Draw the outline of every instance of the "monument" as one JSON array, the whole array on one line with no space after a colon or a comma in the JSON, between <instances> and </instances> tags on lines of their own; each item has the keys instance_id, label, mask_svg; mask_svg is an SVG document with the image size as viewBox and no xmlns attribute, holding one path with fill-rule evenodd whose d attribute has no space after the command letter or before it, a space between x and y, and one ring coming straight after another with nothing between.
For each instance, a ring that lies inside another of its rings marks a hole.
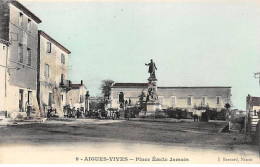
<instances>
[{"instance_id":1,"label":"monument","mask_svg":"<svg viewBox=\"0 0 260 167\"><path fill-rule=\"evenodd\" d=\"M156 110L161 109L160 104L158 100L157 91L157 82L156 84L157 79L155 74L155 70L157 70L157 68L155 64L151 58L150 63L144 65L149 66L148 74L149 73L150 73L150 77L148 79L148 89L146 101L146 111L145 116L155 116L155 114Z\"/></svg>"}]
</instances>

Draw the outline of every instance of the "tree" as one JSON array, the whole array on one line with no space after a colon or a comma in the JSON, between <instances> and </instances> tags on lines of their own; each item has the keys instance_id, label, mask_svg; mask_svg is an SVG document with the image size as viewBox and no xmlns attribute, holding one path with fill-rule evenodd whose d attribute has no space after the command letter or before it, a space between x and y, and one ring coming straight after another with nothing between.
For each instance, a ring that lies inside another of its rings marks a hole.
<instances>
[{"instance_id":1,"label":"tree","mask_svg":"<svg viewBox=\"0 0 260 167\"><path fill-rule=\"evenodd\" d=\"M228 120L230 115L231 114L229 110L231 106L229 103L226 103L224 107L228 110L227 111L226 120Z\"/></svg>"},{"instance_id":2,"label":"tree","mask_svg":"<svg viewBox=\"0 0 260 167\"><path fill-rule=\"evenodd\" d=\"M100 88L102 92L103 95L108 97L108 99L110 99L111 93L111 88L114 83L114 81L112 80L102 80Z\"/></svg>"},{"instance_id":3,"label":"tree","mask_svg":"<svg viewBox=\"0 0 260 167\"><path fill-rule=\"evenodd\" d=\"M226 103L224 107L227 109L227 110L229 114L229 110L231 106L229 103Z\"/></svg>"}]
</instances>

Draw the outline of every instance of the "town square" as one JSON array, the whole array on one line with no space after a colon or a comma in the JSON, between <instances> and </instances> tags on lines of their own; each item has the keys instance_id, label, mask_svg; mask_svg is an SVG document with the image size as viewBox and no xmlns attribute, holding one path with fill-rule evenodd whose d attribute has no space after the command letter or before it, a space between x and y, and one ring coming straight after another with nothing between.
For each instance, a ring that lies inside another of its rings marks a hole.
<instances>
[{"instance_id":1,"label":"town square","mask_svg":"<svg viewBox=\"0 0 260 167\"><path fill-rule=\"evenodd\" d=\"M115 163L130 164L146 163L151 164L259 164L260 146L260 63L260 20L260 5L258 1L219 2L215 0L203 1L198 0L182 2L176 0L166 1L93 1L83 0L75 2L70 0L60 1L0 0L0 148L0 164L16 163L49 164L56 163L85 164L91 163L111 164Z\"/></svg>"}]
</instances>

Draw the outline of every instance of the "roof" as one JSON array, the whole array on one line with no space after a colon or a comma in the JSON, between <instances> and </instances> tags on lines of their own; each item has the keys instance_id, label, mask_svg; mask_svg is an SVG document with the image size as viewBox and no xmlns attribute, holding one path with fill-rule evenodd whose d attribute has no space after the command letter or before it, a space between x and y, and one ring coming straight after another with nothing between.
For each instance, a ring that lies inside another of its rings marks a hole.
<instances>
[{"instance_id":1,"label":"roof","mask_svg":"<svg viewBox=\"0 0 260 167\"><path fill-rule=\"evenodd\" d=\"M116 83L112 86L115 87L148 87L148 83Z\"/></svg>"},{"instance_id":2,"label":"roof","mask_svg":"<svg viewBox=\"0 0 260 167\"><path fill-rule=\"evenodd\" d=\"M112 86L115 87L148 87L148 83L116 83ZM188 88L231 88L231 86L196 86L192 87L159 87L157 88L164 89L173 89Z\"/></svg>"},{"instance_id":3,"label":"roof","mask_svg":"<svg viewBox=\"0 0 260 167\"><path fill-rule=\"evenodd\" d=\"M180 87L158 87L156 88L165 89L173 89L188 88L231 88L231 86L196 86L190 87L186 86L188 87L184 87L178 86Z\"/></svg>"},{"instance_id":4,"label":"roof","mask_svg":"<svg viewBox=\"0 0 260 167\"><path fill-rule=\"evenodd\" d=\"M33 13L19 2L17 1L11 1L10 3L17 7L18 8L22 11L27 15L33 19L35 21L37 22L35 23L39 23L38 24L42 22L40 18L39 18Z\"/></svg>"},{"instance_id":5,"label":"roof","mask_svg":"<svg viewBox=\"0 0 260 167\"><path fill-rule=\"evenodd\" d=\"M260 106L260 97L252 97L251 95L250 100L250 105L253 106Z\"/></svg>"},{"instance_id":6,"label":"roof","mask_svg":"<svg viewBox=\"0 0 260 167\"><path fill-rule=\"evenodd\" d=\"M70 84L70 87L73 89L78 89L82 86L84 85L78 84Z\"/></svg>"},{"instance_id":7,"label":"roof","mask_svg":"<svg viewBox=\"0 0 260 167\"><path fill-rule=\"evenodd\" d=\"M39 30L39 34L43 36L43 37L47 39L53 43L62 50L68 54L72 53L66 48L58 42L48 35L48 34L41 30Z\"/></svg>"}]
</instances>

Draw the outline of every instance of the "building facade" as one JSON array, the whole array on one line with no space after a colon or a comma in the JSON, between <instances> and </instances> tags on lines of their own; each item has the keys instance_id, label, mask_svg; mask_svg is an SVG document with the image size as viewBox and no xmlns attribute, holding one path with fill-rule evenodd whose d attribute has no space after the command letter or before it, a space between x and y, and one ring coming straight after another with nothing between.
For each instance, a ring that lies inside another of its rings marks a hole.
<instances>
[{"instance_id":1,"label":"building facade","mask_svg":"<svg viewBox=\"0 0 260 167\"><path fill-rule=\"evenodd\" d=\"M6 101L5 105L9 114L14 117L19 114L25 115L28 114L39 114L39 109L36 97L36 89L37 67L37 58L38 36L38 24L42 22L38 17L29 10L27 8L17 1L11 0L0 0L0 38L7 41L11 44L9 47L7 58L8 74L8 83Z\"/></svg>"},{"instance_id":2,"label":"building facade","mask_svg":"<svg viewBox=\"0 0 260 167\"><path fill-rule=\"evenodd\" d=\"M8 52L9 42L8 42L4 40L0 39L0 77L1 75L0 84L0 111L7 111L6 101L7 93L7 82L8 78L7 71L7 56Z\"/></svg>"},{"instance_id":3,"label":"building facade","mask_svg":"<svg viewBox=\"0 0 260 167\"><path fill-rule=\"evenodd\" d=\"M247 110L246 110L248 118L248 120L250 128L249 129L251 134L254 134L256 131L256 126L259 120L259 116L257 115L260 115L260 97L257 97L249 95L246 98L246 106Z\"/></svg>"},{"instance_id":4,"label":"building facade","mask_svg":"<svg viewBox=\"0 0 260 167\"><path fill-rule=\"evenodd\" d=\"M231 102L231 87L157 87L158 100L162 109L165 109L169 107L173 107L186 109L192 111L194 108L202 106L206 107L214 108L218 110L224 108L225 104ZM130 99L132 105L138 104L139 98L143 91L146 97L147 95L147 91L148 83L115 83L112 88L111 93L112 97L111 98L111 108L119 108L122 101Z\"/></svg>"},{"instance_id":5,"label":"building facade","mask_svg":"<svg viewBox=\"0 0 260 167\"><path fill-rule=\"evenodd\" d=\"M75 109L79 108L81 112L82 111L85 111L86 107L89 107L87 106L86 105L86 99L85 97L87 93L87 89L83 83L82 79L80 84L74 84L70 82L69 86L70 88L70 89L67 94L67 98L68 104L69 104L71 108L75 107Z\"/></svg>"},{"instance_id":6,"label":"building facade","mask_svg":"<svg viewBox=\"0 0 260 167\"><path fill-rule=\"evenodd\" d=\"M38 36L38 41L39 39L38 46L38 58L37 91L37 97L40 108L43 113L46 113L49 108L51 107L57 110L58 115L63 115L63 108L67 103L67 93L69 84L68 79L68 57L71 52L51 37L43 31L39 31Z\"/></svg>"}]
</instances>

